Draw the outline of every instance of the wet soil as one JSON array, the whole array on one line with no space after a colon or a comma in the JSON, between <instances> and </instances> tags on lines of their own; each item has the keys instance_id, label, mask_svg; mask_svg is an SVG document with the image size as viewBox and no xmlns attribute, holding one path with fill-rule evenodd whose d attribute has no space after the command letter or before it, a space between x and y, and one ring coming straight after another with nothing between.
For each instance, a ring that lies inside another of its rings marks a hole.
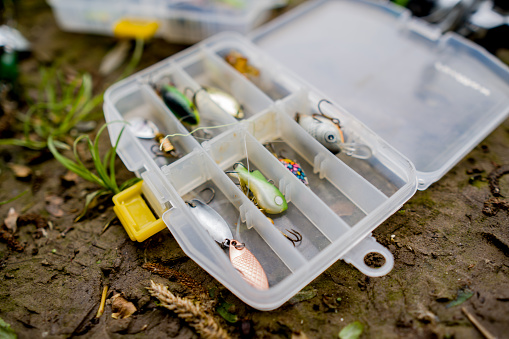
<instances>
[{"instance_id":1,"label":"wet soil","mask_svg":"<svg viewBox=\"0 0 509 339\"><path fill-rule=\"evenodd\" d=\"M395 268L383 278L369 278L347 263L338 261L306 287L296 298L271 312L262 312L245 305L185 255L167 229L143 243L132 242L117 220L102 234L103 227L114 215L110 202L98 206L80 223L72 222L83 206L84 195L96 188L80 178L70 182L61 179L67 172L57 161L43 154L41 162L41 153L14 147L0 147L0 201L5 201L22 192L28 193L14 201L0 206L0 216L3 221L11 207L26 218L10 240L0 241L0 317L10 324L20 338L126 338L141 337L164 338L192 338L198 335L170 312L158 307L155 299L150 298L146 289L151 279L169 286L170 290L181 296L190 295L189 289L175 279L161 277L141 267L146 262L157 263L191 277L207 290L213 290L232 305L228 310L244 320L231 325L223 320L223 325L234 337L289 338L301 331L309 338L334 338L346 324L359 320L365 327L362 338L483 338L462 311L463 307L494 335L503 339L509 332L509 213L504 196L509 195L509 176L500 177L498 198L492 193L488 176L498 165L509 164L509 121L508 119L440 180L425 191L417 193L396 213L374 231L374 235L395 257ZM63 67L92 73L98 89L110 84L115 75L103 79L97 72L98 64L106 52L114 46L115 40L109 37L65 33L59 30L48 6L42 1L25 1L18 5L17 17L20 29L33 44L34 54L21 62L22 78L37 78L39 65L57 62ZM99 319L95 318L104 284L109 286L109 298L117 291L136 306L137 312L127 319L112 319L111 305L106 305L105 312ZM139 70L186 47L155 40L146 47ZM24 180L17 180L8 162L31 166L32 175ZM62 197L62 216L56 217L50 206L52 196ZM119 181L133 177L118 159L117 165ZM452 303L460 297L472 294L470 298L459 305ZM373 256L367 259L373 266L380 265L380 258ZM103 148L109 147L109 140L103 135ZM483 212L490 197L488 214Z\"/></svg>"}]
</instances>

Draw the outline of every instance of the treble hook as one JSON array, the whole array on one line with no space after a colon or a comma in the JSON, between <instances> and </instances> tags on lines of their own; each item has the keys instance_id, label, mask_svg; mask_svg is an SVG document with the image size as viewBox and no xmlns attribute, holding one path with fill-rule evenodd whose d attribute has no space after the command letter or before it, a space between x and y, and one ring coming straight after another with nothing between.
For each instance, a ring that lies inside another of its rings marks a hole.
<instances>
[{"instance_id":1,"label":"treble hook","mask_svg":"<svg viewBox=\"0 0 509 339\"><path fill-rule=\"evenodd\" d=\"M215 196L215 190L211 187L205 187L204 189L199 192L199 194L203 193L204 191L209 190L212 192L212 195L209 200L204 203L208 205L214 198ZM193 208L196 207L191 201L185 201L186 204Z\"/></svg>"},{"instance_id":2,"label":"treble hook","mask_svg":"<svg viewBox=\"0 0 509 339\"><path fill-rule=\"evenodd\" d=\"M212 195L209 200L204 203L208 205L214 198L215 196L215 190L211 187L207 187L205 188L201 191L200 190L200 194L207 190L211 191Z\"/></svg>"},{"instance_id":3,"label":"treble hook","mask_svg":"<svg viewBox=\"0 0 509 339\"><path fill-rule=\"evenodd\" d=\"M192 95L192 101L195 106L198 106L196 100L197 94L202 91L206 91L204 87L200 87L198 90L194 91L191 88L187 87L186 87L184 91L185 94L187 90L191 91Z\"/></svg>"},{"instance_id":4,"label":"treble hook","mask_svg":"<svg viewBox=\"0 0 509 339\"><path fill-rule=\"evenodd\" d=\"M331 105L333 105L329 100L325 99L321 99L318 103L317 106L319 113L324 117L328 119L339 127L340 127L340 120L336 118L331 117L323 113L320 106L322 102L325 102ZM315 115L314 113L313 116Z\"/></svg>"},{"instance_id":5,"label":"treble hook","mask_svg":"<svg viewBox=\"0 0 509 339\"><path fill-rule=\"evenodd\" d=\"M290 230L286 229L287 233L288 232L296 238L293 238L281 231L279 232L285 237L292 242L292 243L295 248L295 244L301 242L303 239L302 235L297 231L293 229Z\"/></svg>"}]
</instances>

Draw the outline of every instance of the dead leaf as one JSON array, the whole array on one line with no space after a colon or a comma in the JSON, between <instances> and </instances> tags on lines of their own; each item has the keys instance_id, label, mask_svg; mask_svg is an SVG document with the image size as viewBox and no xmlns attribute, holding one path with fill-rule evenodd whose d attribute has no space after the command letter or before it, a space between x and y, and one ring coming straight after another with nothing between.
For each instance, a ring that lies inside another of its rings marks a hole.
<instances>
[{"instance_id":1,"label":"dead leaf","mask_svg":"<svg viewBox=\"0 0 509 339\"><path fill-rule=\"evenodd\" d=\"M68 171L65 175L61 176L61 179L63 186L68 187L77 183L79 176L75 173L71 171Z\"/></svg>"},{"instance_id":2,"label":"dead leaf","mask_svg":"<svg viewBox=\"0 0 509 339\"><path fill-rule=\"evenodd\" d=\"M121 294L114 294L116 295L112 296L110 300L112 305L112 318L117 319L122 319L130 317L133 313L137 311L137 310L133 303L130 302L123 298Z\"/></svg>"},{"instance_id":3,"label":"dead leaf","mask_svg":"<svg viewBox=\"0 0 509 339\"><path fill-rule=\"evenodd\" d=\"M108 75L116 69L126 60L131 44L129 40L120 40L103 58L100 65L99 69L99 73L104 76Z\"/></svg>"},{"instance_id":4,"label":"dead leaf","mask_svg":"<svg viewBox=\"0 0 509 339\"><path fill-rule=\"evenodd\" d=\"M291 339L308 339L307 335L303 332L302 331L300 332L292 333Z\"/></svg>"},{"instance_id":5,"label":"dead leaf","mask_svg":"<svg viewBox=\"0 0 509 339\"><path fill-rule=\"evenodd\" d=\"M54 195L50 195L45 198L47 204L46 206L46 210L51 214L56 217L60 217L64 216L64 212L60 207L63 203L63 198Z\"/></svg>"},{"instance_id":6,"label":"dead leaf","mask_svg":"<svg viewBox=\"0 0 509 339\"><path fill-rule=\"evenodd\" d=\"M11 207L8 212L7 216L4 220L4 222L7 228L13 232L11 233L15 233L17 229L17 220L19 215L15 210L13 207Z\"/></svg>"},{"instance_id":7,"label":"dead leaf","mask_svg":"<svg viewBox=\"0 0 509 339\"><path fill-rule=\"evenodd\" d=\"M22 179L26 179L30 177L32 173L32 171L30 167L23 165L11 163L7 163L8 167L13 171L16 178Z\"/></svg>"}]
</instances>

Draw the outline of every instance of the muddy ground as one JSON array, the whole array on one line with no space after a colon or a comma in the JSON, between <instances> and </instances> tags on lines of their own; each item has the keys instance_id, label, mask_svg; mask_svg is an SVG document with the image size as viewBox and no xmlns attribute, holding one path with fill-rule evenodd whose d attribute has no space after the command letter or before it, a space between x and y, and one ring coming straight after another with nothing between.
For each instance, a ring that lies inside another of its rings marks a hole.
<instances>
[{"instance_id":1,"label":"muddy ground","mask_svg":"<svg viewBox=\"0 0 509 339\"><path fill-rule=\"evenodd\" d=\"M0 243L0 318L8 322L20 338L119 337L185 338L198 337L194 331L172 313L157 306L156 300L150 298L146 290L151 279L165 284L178 295L189 294L185 286L153 274L141 267L144 262L158 263L190 275L206 289L213 289L232 305L228 310L240 320L233 325L218 317L231 336L288 338L301 331L311 338L333 338L348 323L359 321L365 326L362 338L483 338L482 334L462 312L463 307L494 335L500 338L509 337L509 216L506 203L492 207L495 216L483 213L486 201L493 196L486 177L498 165L509 164L509 119L501 125L446 175L424 192L418 192L396 213L374 231L374 236L394 254L395 268L384 278L368 278L346 262L338 261L306 287L296 299L271 312L258 311L244 304L184 254L167 229L144 243L131 242L119 222L115 222L102 234L103 227L114 215L110 202L98 206L80 223L73 222L83 205L83 196L95 186L81 179L69 182L61 178L67 172L58 162L47 155L13 146L0 148L0 201L4 201L24 191L29 192L15 201L0 206L1 221L7 217L8 210L13 207L19 214L36 216L17 229L15 239L25 248L19 253L4 241ZM20 63L24 81L37 77L39 66L57 61L66 69L91 72L98 90L108 85L118 74L103 78L96 72L103 55L115 45L114 38L66 33L59 30L48 6L42 1L25 1L18 5L17 17L20 29L33 44L33 55ZM110 304L101 318L94 319L105 283L110 286L109 296L120 291L139 310L128 319L114 320ZM145 49L139 70L163 59L185 47L154 40ZM17 179L8 163L28 165L33 174L25 180ZM117 164L119 181L131 178L130 174L119 160ZM500 179L501 194L509 195L509 175ZM61 213L49 206L54 196L63 198L63 204L56 204ZM455 306L451 302L471 293L469 300ZM105 134L102 147L110 147ZM19 111L26 111L26 105L20 102Z\"/></svg>"}]
</instances>

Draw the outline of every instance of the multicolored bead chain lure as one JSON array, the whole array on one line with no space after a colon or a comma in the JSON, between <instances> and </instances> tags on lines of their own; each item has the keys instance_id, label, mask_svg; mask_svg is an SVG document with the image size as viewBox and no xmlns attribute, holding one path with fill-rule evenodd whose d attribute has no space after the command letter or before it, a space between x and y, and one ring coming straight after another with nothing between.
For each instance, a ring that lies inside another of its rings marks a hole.
<instances>
[{"instance_id":1,"label":"multicolored bead chain lure","mask_svg":"<svg viewBox=\"0 0 509 339\"><path fill-rule=\"evenodd\" d=\"M294 161L290 159L284 158L278 158L281 163L289 170L301 181L308 187L309 183L306 175L300 165Z\"/></svg>"}]
</instances>

